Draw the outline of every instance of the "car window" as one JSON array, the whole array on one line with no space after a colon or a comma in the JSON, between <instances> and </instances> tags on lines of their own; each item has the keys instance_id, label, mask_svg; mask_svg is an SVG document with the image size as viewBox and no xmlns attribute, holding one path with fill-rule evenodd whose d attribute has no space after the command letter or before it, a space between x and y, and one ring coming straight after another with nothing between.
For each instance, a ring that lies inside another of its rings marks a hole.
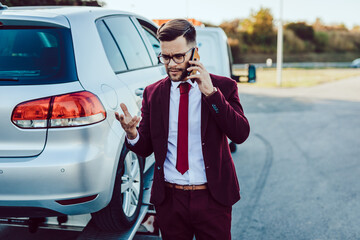
<instances>
[{"instance_id":1,"label":"car window","mask_svg":"<svg viewBox=\"0 0 360 240\"><path fill-rule=\"evenodd\" d=\"M126 71L127 67L125 63L122 55L115 41L104 22L100 20L96 22L97 28L106 54L110 64L114 71L115 72L119 72Z\"/></svg>"},{"instance_id":2,"label":"car window","mask_svg":"<svg viewBox=\"0 0 360 240\"><path fill-rule=\"evenodd\" d=\"M26 27L17 26L15 27L2 28L0 32L0 85L31 84L44 84L77 81L70 31L66 29Z\"/></svg>"},{"instance_id":3,"label":"car window","mask_svg":"<svg viewBox=\"0 0 360 240\"><path fill-rule=\"evenodd\" d=\"M125 60L129 70L146 67L153 66L149 55L143 41L140 36L139 33L132 22L129 17L117 17L111 17L104 20L109 28L117 43Z\"/></svg>"},{"instance_id":4,"label":"car window","mask_svg":"<svg viewBox=\"0 0 360 240\"><path fill-rule=\"evenodd\" d=\"M144 29L145 34L149 40L153 49L156 54L157 57L159 55L161 51L160 44L159 40L146 28L143 27Z\"/></svg>"}]
</instances>

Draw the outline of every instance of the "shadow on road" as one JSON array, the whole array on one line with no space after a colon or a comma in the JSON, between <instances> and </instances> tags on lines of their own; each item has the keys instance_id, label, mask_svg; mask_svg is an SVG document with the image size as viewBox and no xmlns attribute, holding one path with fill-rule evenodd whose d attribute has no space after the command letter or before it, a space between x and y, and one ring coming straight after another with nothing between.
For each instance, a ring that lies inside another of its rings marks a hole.
<instances>
[{"instance_id":1,"label":"shadow on road","mask_svg":"<svg viewBox=\"0 0 360 240\"><path fill-rule=\"evenodd\" d=\"M251 133L248 140L238 147L238 151L233 156L240 184L242 200L235 204L233 210L233 217L232 234L235 239L360 239L360 234L360 194L360 186L357 182L360 174L360 165L358 161L360 154L360 105L358 101L333 100L311 97L302 97L298 95L293 97L250 93L240 93L240 99L250 123Z\"/></svg>"}]
</instances>

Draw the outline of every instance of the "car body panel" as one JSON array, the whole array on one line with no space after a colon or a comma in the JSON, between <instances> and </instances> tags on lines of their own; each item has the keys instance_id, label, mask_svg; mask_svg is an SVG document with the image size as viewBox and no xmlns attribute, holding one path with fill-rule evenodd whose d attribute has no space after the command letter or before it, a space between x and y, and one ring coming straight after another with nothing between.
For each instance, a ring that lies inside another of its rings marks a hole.
<instances>
[{"instance_id":1,"label":"car body panel","mask_svg":"<svg viewBox=\"0 0 360 240\"><path fill-rule=\"evenodd\" d=\"M47 129L22 129L14 125L11 121L11 116L14 109L19 103L31 100L38 99L70 92L74 92L84 90L78 82L72 82L59 85L55 88L54 85L37 85L15 86L1 86L0 91L0 125L2 129L6 129L6 131L1 131L0 138L0 157L26 157L35 156L41 153L46 143Z\"/></svg>"},{"instance_id":2,"label":"car body panel","mask_svg":"<svg viewBox=\"0 0 360 240\"><path fill-rule=\"evenodd\" d=\"M107 204L111 196L111 191L115 175L113 169L117 168L117 161L115 161L114 156L119 157L123 140L117 146L111 143L119 141L119 137L110 129L107 122L105 121L96 124L80 128L50 129L48 135L47 145L43 152L37 157L25 158L17 158L14 162L14 158L0 158L0 163L2 172L1 177L4 184L1 190L1 195L0 206L18 206L20 202L26 206L49 208L64 214L78 214L91 211L94 212L101 209L97 206L103 206ZM62 206L54 201L75 198L99 194L98 199L94 201L84 204L77 204L76 208L69 206ZM73 137L69 139L69 131ZM114 174L111 176L106 176L110 173ZM66 140L68 144L62 144ZM105 143L99 145L99 141ZM87 205L83 209L81 205Z\"/></svg>"},{"instance_id":3,"label":"car body panel","mask_svg":"<svg viewBox=\"0 0 360 240\"><path fill-rule=\"evenodd\" d=\"M40 11L36 8L26 8L14 7L9 9L5 11L0 11L1 17L1 22L5 25L12 25L35 26L41 26L62 27L69 28L69 23L67 19L63 16L55 13ZM18 10L23 9L22 12Z\"/></svg>"}]
</instances>

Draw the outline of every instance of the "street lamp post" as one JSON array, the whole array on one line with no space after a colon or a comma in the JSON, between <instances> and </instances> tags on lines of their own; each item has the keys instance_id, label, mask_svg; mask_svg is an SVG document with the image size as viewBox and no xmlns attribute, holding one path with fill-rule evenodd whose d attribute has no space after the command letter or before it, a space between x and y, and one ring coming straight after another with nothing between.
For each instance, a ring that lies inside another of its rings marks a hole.
<instances>
[{"instance_id":1,"label":"street lamp post","mask_svg":"<svg viewBox=\"0 0 360 240\"><path fill-rule=\"evenodd\" d=\"M280 11L278 23L277 43L277 86L281 86L282 82L282 72L283 54L283 25L282 20L283 4L283 0L279 0L280 2Z\"/></svg>"}]
</instances>

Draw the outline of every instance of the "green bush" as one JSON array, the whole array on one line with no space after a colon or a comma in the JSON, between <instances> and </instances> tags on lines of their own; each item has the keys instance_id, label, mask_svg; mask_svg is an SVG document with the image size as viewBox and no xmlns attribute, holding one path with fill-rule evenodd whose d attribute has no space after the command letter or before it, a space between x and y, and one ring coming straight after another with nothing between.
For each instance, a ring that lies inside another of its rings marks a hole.
<instances>
[{"instance_id":1,"label":"green bush","mask_svg":"<svg viewBox=\"0 0 360 240\"><path fill-rule=\"evenodd\" d=\"M320 52L325 52L328 48L329 38L328 34L325 32L318 31L320 32L315 32L314 45L315 43L315 52L322 53Z\"/></svg>"},{"instance_id":2,"label":"green bush","mask_svg":"<svg viewBox=\"0 0 360 240\"><path fill-rule=\"evenodd\" d=\"M302 40L297 36L295 34L292 30L289 30L285 29L284 34L284 52L287 53L301 53L306 51L306 46L304 41Z\"/></svg>"},{"instance_id":3,"label":"green bush","mask_svg":"<svg viewBox=\"0 0 360 240\"><path fill-rule=\"evenodd\" d=\"M353 41L351 33L347 32L331 31L333 32L329 32L329 38L328 45L331 50L337 52L355 51L358 49L357 48Z\"/></svg>"},{"instance_id":4,"label":"green bush","mask_svg":"<svg viewBox=\"0 0 360 240\"><path fill-rule=\"evenodd\" d=\"M308 25L304 22L298 22L296 23L290 23L285 26L286 29L291 30L301 39L304 40L313 41L314 37L314 31L313 27Z\"/></svg>"}]
</instances>

